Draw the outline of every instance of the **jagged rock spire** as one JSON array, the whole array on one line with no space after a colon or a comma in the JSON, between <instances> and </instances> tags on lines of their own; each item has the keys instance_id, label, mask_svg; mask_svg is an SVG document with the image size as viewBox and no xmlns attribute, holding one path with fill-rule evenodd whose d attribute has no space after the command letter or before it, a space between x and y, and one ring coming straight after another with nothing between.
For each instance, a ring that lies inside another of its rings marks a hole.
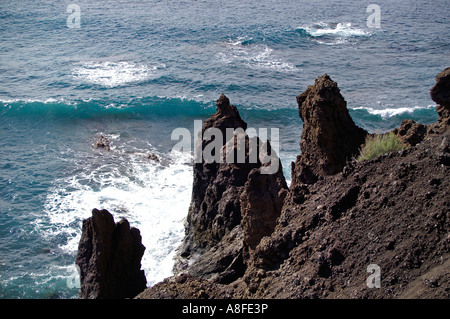
<instances>
[{"instance_id":1,"label":"jagged rock spire","mask_svg":"<svg viewBox=\"0 0 450 319\"><path fill-rule=\"evenodd\" d=\"M346 102L341 94L336 82L332 81L328 75L324 74L316 79L314 85L310 86L301 94L297 98L299 110L299 115L303 122L303 129L300 144L301 152L292 168L292 182L293 186L303 183L310 184L314 183L320 178L340 172L345 165L346 161L350 159L358 153L360 147L364 142L367 132L355 125L346 107Z\"/></svg>"}]
</instances>

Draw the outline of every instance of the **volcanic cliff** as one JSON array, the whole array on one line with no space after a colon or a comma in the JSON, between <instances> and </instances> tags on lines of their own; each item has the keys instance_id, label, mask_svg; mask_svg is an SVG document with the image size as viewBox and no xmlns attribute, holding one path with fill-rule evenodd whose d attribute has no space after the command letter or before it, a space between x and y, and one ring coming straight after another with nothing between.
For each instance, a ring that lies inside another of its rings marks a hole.
<instances>
[{"instance_id":1,"label":"volcanic cliff","mask_svg":"<svg viewBox=\"0 0 450 319\"><path fill-rule=\"evenodd\" d=\"M136 298L447 298L450 293L449 227L450 223L450 129L450 67L436 76L436 84L430 92L439 116L438 122L427 126L407 119L394 132L409 146L401 151L386 154L372 160L357 162L355 158L369 133L355 125L348 112L345 101L336 83L325 73L296 98L303 127L300 141L301 153L292 165L292 182L288 189L278 157L270 144L244 134L247 125L225 95L217 100L217 112L203 123L202 134L211 127L225 133L226 128L240 129L232 138L219 141L223 157L243 151L244 160L237 163L204 161L194 164L194 183L191 203L188 214L185 239L180 249L174 275L138 294ZM374 266L380 272L380 286L376 289L367 281ZM196 146L204 150L217 142L208 135ZM275 162L278 168L273 174L264 174L264 168ZM80 245L92 236L85 227ZM134 261L130 273L139 275L139 266ZM133 249L139 251L140 241L136 241Z\"/></svg>"}]
</instances>

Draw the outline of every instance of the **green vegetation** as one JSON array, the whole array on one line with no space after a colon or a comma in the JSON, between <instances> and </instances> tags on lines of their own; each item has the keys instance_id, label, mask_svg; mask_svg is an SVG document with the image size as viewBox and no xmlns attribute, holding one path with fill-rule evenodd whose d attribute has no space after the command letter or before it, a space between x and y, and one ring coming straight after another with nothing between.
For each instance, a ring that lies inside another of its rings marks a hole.
<instances>
[{"instance_id":1,"label":"green vegetation","mask_svg":"<svg viewBox=\"0 0 450 319\"><path fill-rule=\"evenodd\" d=\"M372 136L371 135L367 136L365 143L362 148L358 161L374 159L384 154L401 150L406 147L406 146L397 135L392 132L386 134L380 134Z\"/></svg>"}]
</instances>

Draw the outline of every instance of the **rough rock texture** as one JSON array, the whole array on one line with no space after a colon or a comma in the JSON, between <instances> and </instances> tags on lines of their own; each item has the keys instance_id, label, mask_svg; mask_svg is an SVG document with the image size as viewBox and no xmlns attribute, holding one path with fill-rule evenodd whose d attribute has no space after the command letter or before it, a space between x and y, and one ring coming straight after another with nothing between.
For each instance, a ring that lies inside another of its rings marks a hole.
<instances>
[{"instance_id":1,"label":"rough rock texture","mask_svg":"<svg viewBox=\"0 0 450 319\"><path fill-rule=\"evenodd\" d=\"M151 153L147 155L147 159L157 162L160 162L160 160L158 156L155 154Z\"/></svg>"},{"instance_id":2,"label":"rough rock texture","mask_svg":"<svg viewBox=\"0 0 450 319\"><path fill-rule=\"evenodd\" d=\"M303 183L308 184L315 183L318 179L340 172L345 165L346 161L359 153L360 146L364 143L367 132L355 125L347 110L346 102L342 96L336 82L332 81L328 75L324 74L315 81L314 85L310 86L296 98L299 108L299 115L303 122L303 129L300 144L302 154L298 156L292 167L292 183L293 187Z\"/></svg>"},{"instance_id":3,"label":"rough rock texture","mask_svg":"<svg viewBox=\"0 0 450 319\"><path fill-rule=\"evenodd\" d=\"M275 232L262 240L255 253L255 266L265 271L265 278L258 281L255 275L247 275L250 292L248 296L261 297L292 298L392 298L408 296L411 291L410 285L420 285L423 292L422 297L432 297L449 298L450 289L447 272L444 266L448 262L450 242L449 232L450 220L450 182L448 166L441 164L436 149L443 139L442 135L431 136L419 145L408 150L383 156L375 160L351 165L346 169L346 173L328 177L310 187L308 197L301 206L288 200L285 204ZM381 269L381 289L371 289L366 286L367 268L371 264L377 264ZM433 284L420 281L420 277L437 271Z\"/></svg>"},{"instance_id":4,"label":"rough rock texture","mask_svg":"<svg viewBox=\"0 0 450 319\"><path fill-rule=\"evenodd\" d=\"M136 296L136 299L204 299L216 298L228 299L232 296L224 290L225 286L200 278L187 274L182 274L176 277L170 277L161 282L156 284L152 289L148 289Z\"/></svg>"},{"instance_id":5,"label":"rough rock texture","mask_svg":"<svg viewBox=\"0 0 450 319\"><path fill-rule=\"evenodd\" d=\"M240 198L242 214L242 226L244 230L244 244L252 251L264 236L268 236L274 231L278 217L279 217L283 203L287 193L287 186L282 171L279 170L276 174L262 174L260 169L253 169L249 175Z\"/></svg>"},{"instance_id":6,"label":"rough rock texture","mask_svg":"<svg viewBox=\"0 0 450 319\"><path fill-rule=\"evenodd\" d=\"M400 128L392 130L396 134L397 134L404 143L410 146L414 146L422 141L425 135L427 130L425 125L416 122L410 119L406 119L402 121Z\"/></svg>"},{"instance_id":7,"label":"rough rock texture","mask_svg":"<svg viewBox=\"0 0 450 319\"><path fill-rule=\"evenodd\" d=\"M448 108L450 107L450 66L444 70L436 75L436 83L430 90L430 94L433 101L440 105L445 106Z\"/></svg>"},{"instance_id":8,"label":"rough rock texture","mask_svg":"<svg viewBox=\"0 0 450 319\"><path fill-rule=\"evenodd\" d=\"M303 204L299 205L287 198L274 232L260 241L253 253L243 276L227 285L203 283L209 287L198 289L188 281L181 285L174 280L148 289L148 298L178 298L181 290L191 289L189 296L193 297L204 289L204 298L442 298L450 299L450 177L449 166L441 163L439 157L439 148L445 137L441 134L431 134L423 142L407 150L385 155L377 159L351 165L346 169L347 173L329 176L309 187L309 192ZM381 288L370 288L365 284L369 274L366 268L371 264L377 264L381 270Z\"/></svg>"},{"instance_id":9,"label":"rough rock texture","mask_svg":"<svg viewBox=\"0 0 450 319\"><path fill-rule=\"evenodd\" d=\"M76 263L79 267L81 287L79 293L79 298L85 299L124 298L131 298L135 296L146 288L146 278L141 267L141 261L145 248L142 244L139 230L130 226L127 220L123 219L116 224L112 215L106 210L93 209L91 217L83 221L82 235L79 244Z\"/></svg>"},{"instance_id":10,"label":"rough rock texture","mask_svg":"<svg viewBox=\"0 0 450 319\"><path fill-rule=\"evenodd\" d=\"M229 231L235 226L239 224L241 219L237 187L244 185L248 173L252 168L257 167L257 163L250 165L222 165L217 162L207 163L204 159L199 163L194 163L194 176L192 197L187 219L187 233L182 253L183 256L187 256L199 248L204 248L215 244ZM213 128L219 129L225 139L226 136L226 128L239 128L246 129L247 125L241 118L235 106L231 105L228 98L222 94L217 102L217 112L204 122L201 131L201 137L205 135L205 130ZM214 140L199 138L196 147L202 151ZM225 140L219 144L225 145Z\"/></svg>"},{"instance_id":11,"label":"rough rock texture","mask_svg":"<svg viewBox=\"0 0 450 319\"><path fill-rule=\"evenodd\" d=\"M435 108L439 116L439 122L445 121L444 125L450 125L450 67L437 74L436 79L436 84L431 88L430 92L431 98L439 105Z\"/></svg>"},{"instance_id":12,"label":"rough rock texture","mask_svg":"<svg viewBox=\"0 0 450 319\"><path fill-rule=\"evenodd\" d=\"M93 145L95 148L106 149L104 150L109 151L111 150L110 141L108 138L102 135L100 135L96 140Z\"/></svg>"},{"instance_id":13,"label":"rough rock texture","mask_svg":"<svg viewBox=\"0 0 450 319\"><path fill-rule=\"evenodd\" d=\"M231 231L236 241L226 245L219 244L214 252L218 256L232 245L251 248L251 253L246 256L244 274L225 284L186 275L170 278L146 290L138 297L145 298L443 298L448 299L450 295L450 141L449 116L442 112L437 123L425 126L425 134L413 122L405 122L399 130L405 130L404 136L409 136L409 131L420 132L420 138L411 140L413 146L399 152L390 153L373 160L360 162L350 161L335 175L324 174L314 184L298 183L289 190L272 233L261 238L255 228L245 234L238 227L246 227L246 217L253 221L253 212L264 211L264 207L257 202L259 193L267 195L276 193L268 190L275 180L261 181L256 170L251 171L245 186L257 182L258 187L246 190L240 196L241 206L248 216L242 215L242 224ZM380 267L381 288L371 288L367 286L368 266L374 264ZM316 148L318 154L323 154L323 150ZM262 193L256 190L262 186Z\"/></svg>"},{"instance_id":14,"label":"rough rock texture","mask_svg":"<svg viewBox=\"0 0 450 319\"><path fill-rule=\"evenodd\" d=\"M186 236L181 249L179 262L176 266L177 271L182 271L189 263L189 273L198 276L222 282L229 282L241 276L245 270L244 259L244 249L250 239L253 246L262 236L271 234L280 213L283 196L282 189L288 190L282 171L281 162L272 149L269 142L263 143L256 137L249 138L244 131L248 126L241 118L238 112L225 95L221 95L217 103L217 112L204 122L202 129L202 138L207 130L212 128L220 130L224 139L220 141L221 161L210 163L203 158L202 162L194 164L194 183L191 203L187 219ZM261 170L273 162L261 163L264 154L270 157L270 161L278 161L278 168L274 174L261 174ZM265 211L255 211L256 204L248 204L249 200L258 197L265 205ZM214 143L215 139L203 138L198 140L202 151L209 147L210 143ZM241 131L227 140L227 128L236 129L240 127ZM259 213L261 222L255 223L254 219ZM262 225L263 229L253 230ZM240 161L239 154L243 155ZM260 190L264 192L257 195Z\"/></svg>"}]
</instances>

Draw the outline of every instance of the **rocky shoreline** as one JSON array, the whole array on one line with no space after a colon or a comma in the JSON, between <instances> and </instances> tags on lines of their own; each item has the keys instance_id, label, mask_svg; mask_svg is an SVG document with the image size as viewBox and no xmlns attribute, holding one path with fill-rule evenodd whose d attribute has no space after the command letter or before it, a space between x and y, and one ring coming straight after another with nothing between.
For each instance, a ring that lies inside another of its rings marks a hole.
<instances>
[{"instance_id":1,"label":"rocky shoreline","mask_svg":"<svg viewBox=\"0 0 450 319\"><path fill-rule=\"evenodd\" d=\"M368 132L356 126L348 113L345 101L336 83L325 73L296 98L303 127L300 141L301 153L291 167L292 183L287 186L279 159L269 144L244 134L247 124L224 94L217 100L217 112L204 122L201 133L212 127L225 134L227 128L243 130L230 140L219 141L223 150L236 154L244 149L244 161L236 163L203 162L194 164L194 180L191 204L187 216L186 235L179 252L174 276L144 290L140 262L143 252L139 232L124 221L102 223L94 223L100 212L106 216L108 212L94 210L93 217L84 223L77 260L81 281L80 298L375 298L450 298L450 263L449 256L450 234L450 173L450 67L436 76L436 84L430 91L431 97L437 103L438 123L423 125L407 119L394 132L408 145L408 149L383 155L373 160L359 162L355 160ZM367 281L369 265L378 267L381 280L380 288L371 288ZM263 169L277 161L278 169L274 174L264 174ZM203 150L218 141L203 138L198 146ZM252 151L258 153L257 162L250 159ZM260 156L265 151L271 156L269 161ZM115 236L118 228L127 230Z\"/></svg>"}]
</instances>

